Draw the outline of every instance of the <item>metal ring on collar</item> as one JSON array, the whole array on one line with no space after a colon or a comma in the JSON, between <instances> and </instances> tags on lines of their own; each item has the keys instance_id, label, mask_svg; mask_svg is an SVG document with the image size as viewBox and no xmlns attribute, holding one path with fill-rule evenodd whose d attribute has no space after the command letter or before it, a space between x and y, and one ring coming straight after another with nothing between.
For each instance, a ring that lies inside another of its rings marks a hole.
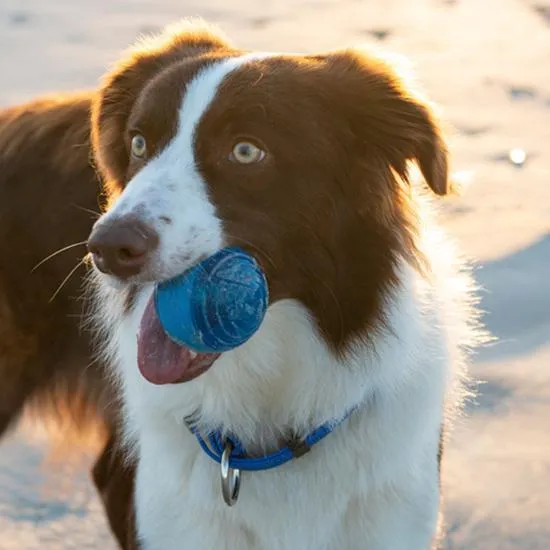
<instances>
[{"instance_id":1,"label":"metal ring on collar","mask_svg":"<svg viewBox=\"0 0 550 550\"><path fill-rule=\"evenodd\" d=\"M233 506L237 501L239 495L240 485L240 470L236 469L230 468L229 463L230 455L233 448L232 444L228 441L225 445L220 464L221 468L221 477L222 493L225 503L229 506Z\"/></svg>"}]
</instances>

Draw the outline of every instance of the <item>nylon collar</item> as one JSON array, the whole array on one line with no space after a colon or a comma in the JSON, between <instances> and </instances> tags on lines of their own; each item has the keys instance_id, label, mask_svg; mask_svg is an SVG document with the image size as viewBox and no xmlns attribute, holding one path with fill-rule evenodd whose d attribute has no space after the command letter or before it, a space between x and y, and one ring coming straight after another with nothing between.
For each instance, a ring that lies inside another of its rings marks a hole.
<instances>
[{"instance_id":1,"label":"nylon collar","mask_svg":"<svg viewBox=\"0 0 550 550\"><path fill-rule=\"evenodd\" d=\"M223 453L228 442L232 448L229 457L229 467L234 470L251 471L260 471L276 468L304 455L310 451L313 446L333 432L335 428L342 424L360 406L354 406L345 413L342 417L326 422L312 431L302 439L288 440L284 446L273 453L258 457L250 456L238 438L232 434L224 437L221 430L214 430L203 436L195 425L190 419L186 419L186 425L195 436L205 454L221 465Z\"/></svg>"}]
</instances>

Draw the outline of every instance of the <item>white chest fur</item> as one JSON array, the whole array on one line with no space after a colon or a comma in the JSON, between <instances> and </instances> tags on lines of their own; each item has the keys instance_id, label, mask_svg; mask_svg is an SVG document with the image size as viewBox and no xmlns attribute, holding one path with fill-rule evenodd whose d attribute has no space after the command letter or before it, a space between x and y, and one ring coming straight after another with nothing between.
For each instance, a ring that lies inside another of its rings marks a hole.
<instances>
[{"instance_id":1,"label":"white chest fur","mask_svg":"<svg viewBox=\"0 0 550 550\"><path fill-rule=\"evenodd\" d=\"M319 336L305 308L291 300L272 305L260 330L245 346L223 355L209 372L187 384L160 387L148 384L140 375L136 365L136 329L148 295L144 293L132 315L120 324L113 345L125 400L128 439L135 443L139 459L136 493L137 524L143 550L178 550L182 548L232 550L428 550L436 529L439 499L437 452L446 399L453 386L452 365L460 361L460 341L467 335L461 293L455 294L456 284L428 285L411 267L403 266L399 291L387 302L390 330L376 337L375 352L359 343L345 361L335 359ZM183 418L199 408L205 426L223 426L237 434L248 448L259 441L269 444L277 426L289 426L303 433L359 403L364 406L306 455L273 471L243 473L241 495L232 509L222 501L219 466L206 456L184 425Z\"/></svg>"}]
</instances>

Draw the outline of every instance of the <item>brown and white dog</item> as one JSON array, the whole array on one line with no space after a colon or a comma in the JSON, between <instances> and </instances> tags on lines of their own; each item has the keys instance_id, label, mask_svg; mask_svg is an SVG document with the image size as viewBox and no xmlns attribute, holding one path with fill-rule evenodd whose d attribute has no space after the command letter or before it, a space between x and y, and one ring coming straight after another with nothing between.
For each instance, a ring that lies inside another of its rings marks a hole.
<instances>
[{"instance_id":1,"label":"brown and white dog","mask_svg":"<svg viewBox=\"0 0 550 550\"><path fill-rule=\"evenodd\" d=\"M100 201L100 184L90 160L90 110L92 93L53 95L0 110L0 271L0 438L15 426L23 410L31 410L35 417L60 422L71 434L100 430L107 436L107 442L93 470L93 478L105 506L110 525L121 546L126 547L127 500L133 484L132 470L123 467L117 444L117 400L101 365L93 359L89 331L82 329L82 282L87 272L81 261L85 251L85 242L95 220Z\"/></svg>"},{"instance_id":2,"label":"brown and white dog","mask_svg":"<svg viewBox=\"0 0 550 550\"><path fill-rule=\"evenodd\" d=\"M0 435L12 425L30 397L58 409L66 405L85 416L93 416L103 392L100 372L95 368L83 368L92 361L86 333L79 330L82 316L81 281L86 269L80 264L85 252L85 241L96 216L100 186L90 162L89 127L90 96L82 95L44 98L0 111L0 246L3 251L0 269ZM65 277L78 265L78 270L61 285ZM71 407L70 402L81 401L78 406ZM45 261L50 254L61 251Z\"/></svg>"},{"instance_id":3,"label":"brown and white dog","mask_svg":"<svg viewBox=\"0 0 550 550\"><path fill-rule=\"evenodd\" d=\"M311 55L242 52L200 23L186 23L134 48L107 77L93 106L92 131L95 158L110 197L108 211L97 221L88 243L96 268L96 318L106 343L105 353L123 393L126 435L138 461L135 496L137 534L142 550L209 549L428 550L438 531L440 435L451 411L461 404L465 351L477 338L468 282L447 243L429 219L407 176L409 161L416 161L430 189L439 196L449 192L446 148L432 111L396 75L389 65L357 48ZM152 323L150 302L155 283L174 277L227 245L238 245L253 254L266 272L271 302L261 328L246 344L215 359L185 352L174 362L172 351L160 349L155 363L137 368L138 343L159 335L144 328ZM289 435L298 439L355 408L353 413L305 455L271 471L245 472L238 502L230 509L221 498L219 465L205 454L183 419L192 416L198 431L237 435L250 456L274 452Z\"/></svg>"}]
</instances>

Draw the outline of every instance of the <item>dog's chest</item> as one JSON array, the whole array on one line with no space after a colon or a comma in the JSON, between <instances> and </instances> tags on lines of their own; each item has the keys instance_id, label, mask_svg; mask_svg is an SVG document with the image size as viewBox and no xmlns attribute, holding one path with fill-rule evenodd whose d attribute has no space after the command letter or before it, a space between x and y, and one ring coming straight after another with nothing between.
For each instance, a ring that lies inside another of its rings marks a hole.
<instances>
[{"instance_id":1,"label":"dog's chest","mask_svg":"<svg viewBox=\"0 0 550 550\"><path fill-rule=\"evenodd\" d=\"M142 540L142 550L179 550L186 548L228 550L278 550L285 549L337 550L353 526L347 525L350 507L357 503L361 489L349 491L353 484L348 469L342 470L334 464L327 463L323 448L314 457L265 472L243 472L241 493L234 507L227 507L222 498L219 466L202 454L192 439L181 446L178 454L160 452L159 447L148 449L143 447L137 477L137 522Z\"/></svg>"}]
</instances>

